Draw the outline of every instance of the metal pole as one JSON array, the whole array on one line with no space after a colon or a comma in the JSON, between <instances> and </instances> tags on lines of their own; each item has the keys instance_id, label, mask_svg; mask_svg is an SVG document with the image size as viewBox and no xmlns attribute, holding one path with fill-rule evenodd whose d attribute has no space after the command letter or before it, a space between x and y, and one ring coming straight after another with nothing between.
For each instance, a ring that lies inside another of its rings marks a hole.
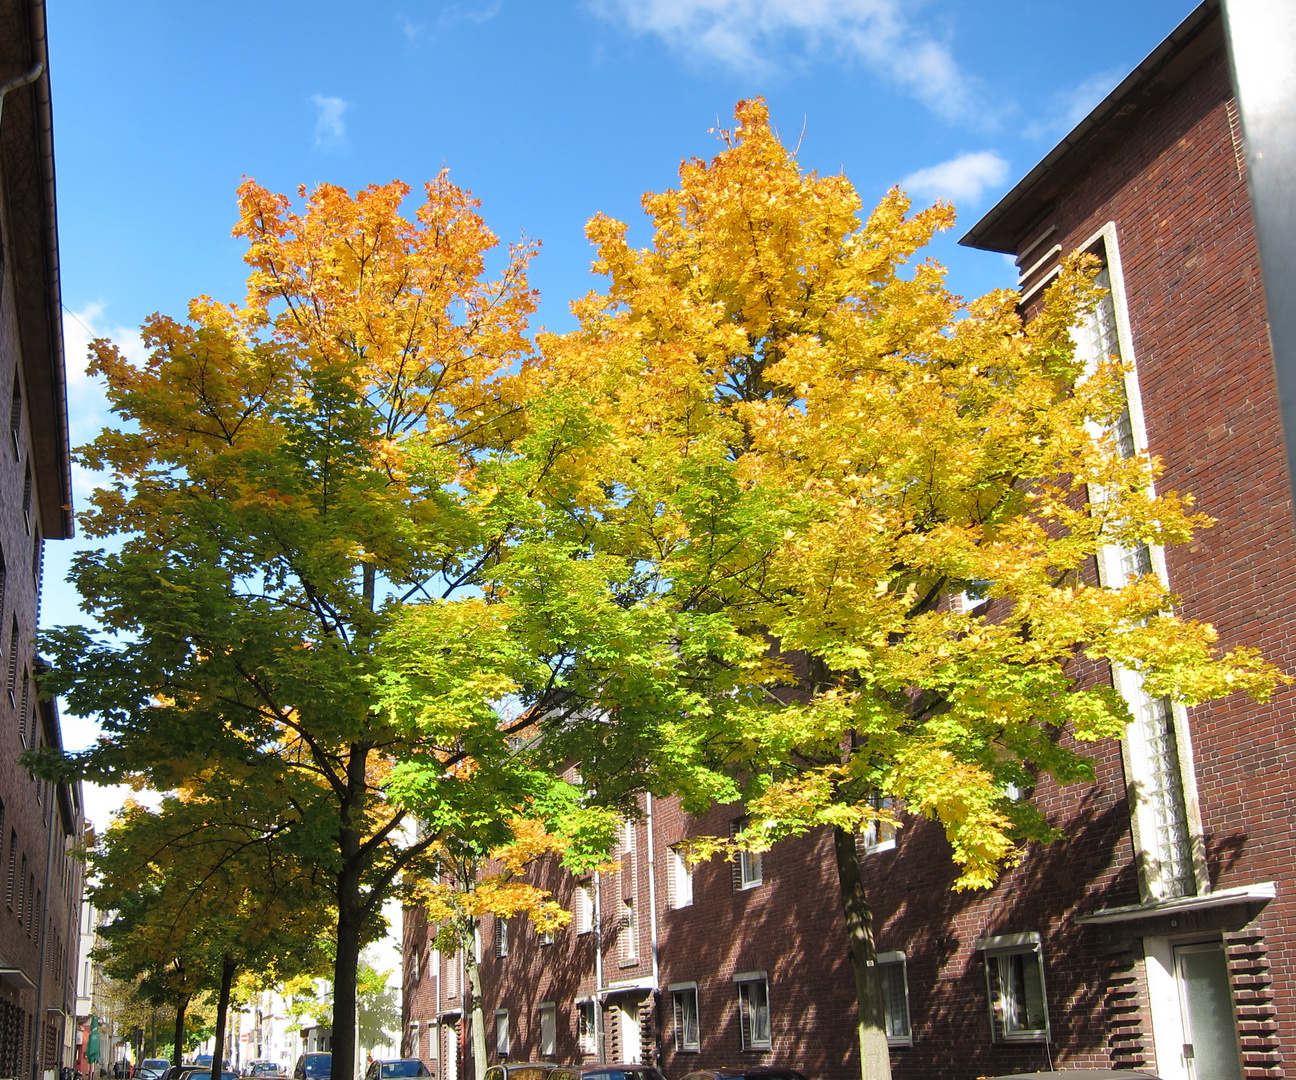
<instances>
[{"instance_id":1,"label":"metal pole","mask_svg":"<svg viewBox=\"0 0 1296 1080\"><path fill-rule=\"evenodd\" d=\"M1234 86L1243 125L1249 187L1261 262L1271 344L1285 437L1289 483L1296 483L1296 199L1292 198L1296 183L1296 4L1289 0L1223 0L1222 9Z\"/></svg>"}]
</instances>

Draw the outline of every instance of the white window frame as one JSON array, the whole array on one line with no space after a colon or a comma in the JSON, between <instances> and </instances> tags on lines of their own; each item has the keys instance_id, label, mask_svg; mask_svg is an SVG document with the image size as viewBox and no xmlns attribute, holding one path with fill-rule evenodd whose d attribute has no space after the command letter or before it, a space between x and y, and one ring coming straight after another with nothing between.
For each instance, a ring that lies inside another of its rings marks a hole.
<instances>
[{"instance_id":1,"label":"white window frame","mask_svg":"<svg viewBox=\"0 0 1296 1080\"><path fill-rule=\"evenodd\" d=\"M591 933L594 929L594 907L591 883L578 883L575 888L573 902L575 927L577 934Z\"/></svg>"},{"instance_id":2,"label":"white window frame","mask_svg":"<svg viewBox=\"0 0 1296 1080\"><path fill-rule=\"evenodd\" d=\"M577 1037L579 1050L583 1055L598 1056L598 1020L599 1006L596 999L587 998L576 1001L577 1015Z\"/></svg>"},{"instance_id":3,"label":"white window frame","mask_svg":"<svg viewBox=\"0 0 1296 1080\"><path fill-rule=\"evenodd\" d=\"M556 1002L540 1002L537 1007L539 1024L539 1054L546 1056L555 1056L557 1041L557 1009Z\"/></svg>"},{"instance_id":4,"label":"white window frame","mask_svg":"<svg viewBox=\"0 0 1296 1080\"><path fill-rule=\"evenodd\" d=\"M675 1049L676 1053L696 1053L701 1051L700 1005L696 981L669 984L667 988L671 996L672 1012L674 1028ZM688 1000L692 1003L694 1031L692 1040L689 1040L686 1013Z\"/></svg>"},{"instance_id":5,"label":"white window frame","mask_svg":"<svg viewBox=\"0 0 1296 1080\"><path fill-rule=\"evenodd\" d=\"M909 1004L909 995L907 981L907 958L904 951L893 951L876 954L876 963L880 974L887 971L899 979L902 1016L898 1016L893 1007L895 1004L886 984L886 976L882 974L883 980L883 995L888 1045L896 1046L913 1046L913 1038ZM892 1031L893 1027L902 1026L904 1031ZM902 1025L897 1025L892 1022L897 1019L902 1019Z\"/></svg>"},{"instance_id":6,"label":"white window frame","mask_svg":"<svg viewBox=\"0 0 1296 1080\"><path fill-rule=\"evenodd\" d=\"M984 954L986 986L992 1041L998 1043L1051 1043L1051 1021L1040 934L1036 932L980 938L975 947ZM1042 1028L1009 1028L1009 1017L1014 1001L1012 981L1003 976L1004 965L1011 965L1015 958L1032 965L1037 977L1044 1024Z\"/></svg>"},{"instance_id":7,"label":"white window frame","mask_svg":"<svg viewBox=\"0 0 1296 1080\"><path fill-rule=\"evenodd\" d=\"M733 982L737 984L741 1046L742 1050L761 1051L772 1049L772 1016L767 971L739 973L733 976ZM752 1005L752 996L757 987L763 999L764 1035L756 1035L751 1021Z\"/></svg>"},{"instance_id":8,"label":"white window frame","mask_svg":"<svg viewBox=\"0 0 1296 1080\"><path fill-rule=\"evenodd\" d=\"M1183 894L1186 887L1200 895L1211 891L1187 710L1179 703L1171 703L1171 727L1177 751L1178 785L1182 798L1192 882L1167 873L1157 835L1155 812L1148 797L1139 798L1135 779L1130 816L1132 837L1139 856L1140 886L1144 899L1162 899ZM1079 246L1081 250L1098 254L1107 269L1119 357L1130 368L1125 374L1125 393L1134 453L1148 453L1149 447L1137 372L1137 362L1129 316L1116 223L1109 221ZM1145 779L1149 774L1145 724L1140 723L1141 711L1149 707L1139 674L1113 665L1113 682L1136 718L1121 743L1125 776ZM1098 555L1099 581L1107 587L1126 583L1126 551L1118 545L1106 545ZM1151 569L1166 587L1170 587L1164 551L1160 546L1148 546ZM1084 348L1089 372L1097 360L1076 333L1077 348ZM1090 502L1101 501L1102 491L1090 489Z\"/></svg>"},{"instance_id":9,"label":"white window frame","mask_svg":"<svg viewBox=\"0 0 1296 1080\"><path fill-rule=\"evenodd\" d=\"M414 1021L409 1024L410 1045L411 1049L409 1056L416 1058L421 1057L420 1026L420 1022Z\"/></svg>"},{"instance_id":10,"label":"white window frame","mask_svg":"<svg viewBox=\"0 0 1296 1080\"><path fill-rule=\"evenodd\" d=\"M509 954L509 926L507 921L503 916L495 915L495 954L497 959L507 958Z\"/></svg>"},{"instance_id":11,"label":"white window frame","mask_svg":"<svg viewBox=\"0 0 1296 1080\"><path fill-rule=\"evenodd\" d=\"M634 897L625 897L622 902L623 912L618 940L619 950L619 961L622 966L632 966L638 964L639 960L638 940L639 936L638 917Z\"/></svg>"},{"instance_id":12,"label":"white window frame","mask_svg":"<svg viewBox=\"0 0 1296 1080\"><path fill-rule=\"evenodd\" d=\"M440 1031L440 1022L434 1019L426 1022L429 1036L428 1043L428 1059L434 1061L438 1060L439 1055Z\"/></svg>"},{"instance_id":13,"label":"white window frame","mask_svg":"<svg viewBox=\"0 0 1296 1080\"><path fill-rule=\"evenodd\" d=\"M865 854L872 854L895 849L897 828L894 823L884 823L875 819L867 822L863 832L863 845ZM895 813L896 800L892 797L874 793L867 800L875 810L884 810Z\"/></svg>"},{"instance_id":14,"label":"white window frame","mask_svg":"<svg viewBox=\"0 0 1296 1080\"><path fill-rule=\"evenodd\" d=\"M495 1051L498 1056L511 1056L511 1043L509 1021L509 1011L505 1009L495 1009L494 1013Z\"/></svg>"},{"instance_id":15,"label":"white window frame","mask_svg":"<svg viewBox=\"0 0 1296 1080\"><path fill-rule=\"evenodd\" d=\"M763 861L761 852L738 851L734 861L734 886L737 891L743 891L761 886L763 882ZM731 839L735 837L747 827L748 819L744 817L732 820L730 832Z\"/></svg>"},{"instance_id":16,"label":"white window frame","mask_svg":"<svg viewBox=\"0 0 1296 1080\"><path fill-rule=\"evenodd\" d=\"M676 910L692 906L694 897L693 892L693 878L694 868L689 862L683 849L676 845L668 849L669 864L670 904L671 908Z\"/></svg>"}]
</instances>

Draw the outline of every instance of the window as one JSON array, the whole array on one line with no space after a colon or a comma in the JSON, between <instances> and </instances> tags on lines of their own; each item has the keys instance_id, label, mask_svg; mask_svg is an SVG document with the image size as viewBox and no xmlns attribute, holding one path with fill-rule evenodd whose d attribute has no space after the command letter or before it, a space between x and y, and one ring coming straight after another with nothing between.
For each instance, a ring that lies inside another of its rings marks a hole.
<instances>
[{"instance_id":1,"label":"window","mask_svg":"<svg viewBox=\"0 0 1296 1080\"><path fill-rule=\"evenodd\" d=\"M407 1057L421 1057L420 1034L420 1026L418 1022L411 1022L409 1026L409 1036Z\"/></svg>"},{"instance_id":2,"label":"window","mask_svg":"<svg viewBox=\"0 0 1296 1080\"><path fill-rule=\"evenodd\" d=\"M26 883L28 877L26 857L24 853L21 857L18 884L19 891L17 909L18 922L23 923L26 910L26 903L28 896Z\"/></svg>"},{"instance_id":3,"label":"window","mask_svg":"<svg viewBox=\"0 0 1296 1080\"><path fill-rule=\"evenodd\" d=\"M771 1028L767 978L764 972L741 974L734 976L738 991L742 1048L746 1050L770 1049L771 1045Z\"/></svg>"},{"instance_id":4,"label":"window","mask_svg":"<svg viewBox=\"0 0 1296 1080\"><path fill-rule=\"evenodd\" d=\"M18 664L19 630L16 615L11 620L11 629L9 641L9 651L7 677L7 689L10 705L16 705L16 699L15 694L17 678ZM25 717L20 718L20 723L25 728Z\"/></svg>"},{"instance_id":5,"label":"window","mask_svg":"<svg viewBox=\"0 0 1296 1080\"><path fill-rule=\"evenodd\" d=\"M7 571L2 548L0 548L0 612L2 612L6 595Z\"/></svg>"},{"instance_id":6,"label":"window","mask_svg":"<svg viewBox=\"0 0 1296 1080\"><path fill-rule=\"evenodd\" d=\"M589 883L581 883L576 886L573 900L575 929L578 934L592 932L594 923L593 916L593 902L591 889Z\"/></svg>"},{"instance_id":7,"label":"window","mask_svg":"<svg viewBox=\"0 0 1296 1080\"><path fill-rule=\"evenodd\" d=\"M18 881L16 867L18 841L15 830L11 830L10 834L6 886L6 903L10 911L14 910L16 885Z\"/></svg>"},{"instance_id":8,"label":"window","mask_svg":"<svg viewBox=\"0 0 1296 1080\"><path fill-rule=\"evenodd\" d=\"M495 952L497 958L506 958L509 954L509 929L507 921L503 917L496 916L495 923Z\"/></svg>"},{"instance_id":9,"label":"window","mask_svg":"<svg viewBox=\"0 0 1296 1080\"><path fill-rule=\"evenodd\" d=\"M24 745L27 741L26 731L29 715L31 682L29 669L24 667L21 683L21 690L19 710L19 719ZM36 727L33 714L32 721L32 732L34 737Z\"/></svg>"},{"instance_id":10,"label":"window","mask_svg":"<svg viewBox=\"0 0 1296 1080\"><path fill-rule=\"evenodd\" d=\"M473 953L475 962L480 965L483 957L482 942L482 936L480 922L474 927L473 936Z\"/></svg>"},{"instance_id":11,"label":"window","mask_svg":"<svg viewBox=\"0 0 1296 1080\"><path fill-rule=\"evenodd\" d=\"M630 965L638 962L638 930L634 898L628 897L623 900L623 911L619 939L619 950L620 962L624 965Z\"/></svg>"},{"instance_id":12,"label":"window","mask_svg":"<svg viewBox=\"0 0 1296 1080\"><path fill-rule=\"evenodd\" d=\"M32 562L32 573L34 582L39 586L41 574L43 549L42 541L39 529L35 529L33 541Z\"/></svg>"},{"instance_id":13,"label":"window","mask_svg":"<svg viewBox=\"0 0 1296 1080\"><path fill-rule=\"evenodd\" d=\"M677 909L691 906L693 902L693 868L689 863L682 848L672 846L668 853L668 885L669 903L672 908Z\"/></svg>"},{"instance_id":14,"label":"window","mask_svg":"<svg viewBox=\"0 0 1296 1080\"><path fill-rule=\"evenodd\" d=\"M458 950L455 954L448 959L445 966L444 983L446 996L452 998L457 996L458 973L463 961L463 955L462 950Z\"/></svg>"},{"instance_id":15,"label":"window","mask_svg":"<svg viewBox=\"0 0 1296 1080\"><path fill-rule=\"evenodd\" d=\"M598 1048L596 1012L597 1005L593 1000L577 1001L577 1034L580 1052L585 1055L598 1055Z\"/></svg>"},{"instance_id":16,"label":"window","mask_svg":"<svg viewBox=\"0 0 1296 1080\"><path fill-rule=\"evenodd\" d=\"M509 1018L508 1009L499 1009L494 1012L496 1043L496 1051L498 1055L507 1056L510 1051Z\"/></svg>"},{"instance_id":17,"label":"window","mask_svg":"<svg viewBox=\"0 0 1296 1080\"><path fill-rule=\"evenodd\" d=\"M981 939L976 946L985 952L986 973L992 1035L995 1041L1048 1041L1049 1026L1040 940L1039 934L1034 932Z\"/></svg>"},{"instance_id":18,"label":"window","mask_svg":"<svg viewBox=\"0 0 1296 1080\"><path fill-rule=\"evenodd\" d=\"M21 458L21 446L20 435L22 412L22 389L19 375L15 372L11 401L11 438L17 460Z\"/></svg>"},{"instance_id":19,"label":"window","mask_svg":"<svg viewBox=\"0 0 1296 1080\"><path fill-rule=\"evenodd\" d=\"M421 950L417 943L411 951L410 960L410 969L412 981L416 984L420 981L421 976L420 965L420 956Z\"/></svg>"},{"instance_id":20,"label":"window","mask_svg":"<svg viewBox=\"0 0 1296 1080\"><path fill-rule=\"evenodd\" d=\"M556 1004L551 1002L538 1004L540 1034L539 1038L540 1054L550 1056L556 1055L557 1021Z\"/></svg>"},{"instance_id":21,"label":"window","mask_svg":"<svg viewBox=\"0 0 1296 1080\"><path fill-rule=\"evenodd\" d=\"M734 861L734 885L737 890L744 890L761 885L763 881L762 855L758 852L739 851ZM747 818L739 818L731 823L730 838L735 838L746 828Z\"/></svg>"},{"instance_id":22,"label":"window","mask_svg":"<svg viewBox=\"0 0 1296 1080\"><path fill-rule=\"evenodd\" d=\"M876 960L881 978L884 1004L885 1026L889 1045L912 1045L912 1034L910 1024L907 988L906 956L903 952L878 953Z\"/></svg>"},{"instance_id":23,"label":"window","mask_svg":"<svg viewBox=\"0 0 1296 1080\"><path fill-rule=\"evenodd\" d=\"M31 466L29 461L26 469L24 483L22 505L26 529L31 530L31 516L33 489L33 478Z\"/></svg>"},{"instance_id":24,"label":"window","mask_svg":"<svg viewBox=\"0 0 1296 1080\"><path fill-rule=\"evenodd\" d=\"M555 940L555 934L553 930L541 930L537 932L537 940L539 945L544 946L553 945Z\"/></svg>"},{"instance_id":25,"label":"window","mask_svg":"<svg viewBox=\"0 0 1296 1080\"><path fill-rule=\"evenodd\" d=\"M895 849L896 844L896 826L894 822L875 819L866 824L863 834L864 849L866 854ZM868 801L874 810L888 814L895 814L895 800L889 796L884 796L876 792L869 796Z\"/></svg>"},{"instance_id":26,"label":"window","mask_svg":"<svg viewBox=\"0 0 1296 1080\"><path fill-rule=\"evenodd\" d=\"M431 1060L437 1060L439 1053L439 1045L440 1041L439 1026L435 1021L427 1021L428 1038L427 1057Z\"/></svg>"},{"instance_id":27,"label":"window","mask_svg":"<svg viewBox=\"0 0 1296 1080\"><path fill-rule=\"evenodd\" d=\"M675 1048L677 1052L700 1052L700 1030L697 987L695 983L670 984L669 990L672 997L674 1024Z\"/></svg>"}]
</instances>

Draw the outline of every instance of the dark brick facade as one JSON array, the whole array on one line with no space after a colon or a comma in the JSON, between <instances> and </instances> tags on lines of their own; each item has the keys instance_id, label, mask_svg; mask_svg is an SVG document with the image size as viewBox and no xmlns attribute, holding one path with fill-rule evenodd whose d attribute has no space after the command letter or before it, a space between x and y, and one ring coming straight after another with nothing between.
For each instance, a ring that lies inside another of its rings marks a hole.
<instances>
[{"instance_id":1,"label":"dark brick facade","mask_svg":"<svg viewBox=\"0 0 1296 1080\"><path fill-rule=\"evenodd\" d=\"M45 1071L72 1061L82 862L72 857L83 830L78 790L34 780L18 761L25 748L62 744L56 706L37 700L34 638L38 617L43 542L71 536L68 446L64 393L48 71L33 81L10 91L4 99L0 146L0 397L7 423L0 437L0 718L0 1077L32 1076L37 1042ZM0 0L0 83L30 71L47 57L43 5L25 0Z\"/></svg>"},{"instance_id":2,"label":"dark brick facade","mask_svg":"<svg viewBox=\"0 0 1296 1080\"><path fill-rule=\"evenodd\" d=\"M1094 785L1037 789L1036 798L1067 839L1032 851L989 892L952 892L953 868L939 827L908 821L892 849L860 854L880 952L904 952L912 1042L891 1052L896 1078L967 1078L1064 1066L1139 1067L1186 1079L1182 1034L1174 1026L1174 969L1155 959L1194 942L1224 950L1245 1077L1281 1077L1296 1060L1296 1047L1284 1022L1296 985L1292 852L1296 695L1284 688L1265 706L1237 697L1189 711L1179 724L1181 769L1197 827L1198 895L1158 905L1151 902L1131 821L1127 759L1118 745L1096 747ZM1262 284L1218 11L1207 2L1056 152L977 226L967 243L1019 256L1027 308L1064 253L1099 240L1120 277L1125 312L1121 346L1135 362L1147 445L1164 466L1161 490L1191 491L1217 525L1166 556L1165 570L1185 615L1213 622L1225 647L1254 646L1287 671L1296 671L1296 541L1266 329ZM741 890L724 862L697 867L692 906L674 909L669 883L669 846L690 833L726 833L735 810L718 808L702 821L688 818L671 802L658 802L642 821L626 871L600 879L600 932L560 931L551 945L515 923L507 959L485 950L486 1015L508 1008L513 1058L539 1056L538 1004L557 1005L557 1061L655 1059L669 1078L707 1065L784 1064L828 1080L859 1076L852 989L830 840L821 834L779 844L763 858L761 885ZM994 1041L985 939L1038 934L1048 1012L1048 1040ZM767 977L771 1020L771 1049L743 1050L736 974ZM446 974L423 965L419 982L407 981L406 1019L420 1024L422 1057L428 1058L425 1024L456 1005L438 990ZM701 1039L696 1053L677 1050L670 987L696 983ZM577 1045L578 1000L597 997L601 1024L597 1045ZM640 939L633 964L620 944L625 896L633 896ZM415 916L406 923L406 958L425 947L426 929ZM538 876L570 907L575 884L546 870ZM656 891L656 934L646 910Z\"/></svg>"}]
</instances>

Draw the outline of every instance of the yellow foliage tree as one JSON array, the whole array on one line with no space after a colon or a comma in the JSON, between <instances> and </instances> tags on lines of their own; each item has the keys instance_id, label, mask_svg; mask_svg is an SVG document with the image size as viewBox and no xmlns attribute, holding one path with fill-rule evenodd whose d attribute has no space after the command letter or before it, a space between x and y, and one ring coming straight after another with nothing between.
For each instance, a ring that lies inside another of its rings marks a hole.
<instances>
[{"instance_id":1,"label":"yellow foliage tree","mask_svg":"<svg viewBox=\"0 0 1296 1080\"><path fill-rule=\"evenodd\" d=\"M744 799L751 823L736 846L759 850L783 836L826 825L832 829L858 1002L862 1071L867 1080L890 1076L869 906L852 835L894 801L943 825L964 889L985 887L1018 858L1023 840L1050 834L1031 802L1007 798L1009 784L1027 788L1043 773L1067 782L1089 776L1083 743L1119 737L1131 716L1114 687L1079 677L1084 660L1138 672L1146 693L1194 703L1243 690L1263 699L1280 675L1248 649L1216 653L1213 628L1175 615L1176 601L1153 574L1099 583L1094 560L1107 546L1174 545L1209 523L1187 496L1156 490L1157 461L1123 453L1108 432L1126 407L1116 360L1087 373L1075 355L1070 331L1094 304L1093 268L1073 257L1032 322L1023 325L1016 292L1001 290L966 303L945 288L943 268L931 259L904 268L954 213L944 204L911 215L909 199L893 189L867 217L848 178L804 173L772 132L764 102L744 101L717 157L682 163L678 187L642 200L655 232L649 248L630 246L625 224L600 215L587 226L609 285L574 304L579 330L543 339L550 390L588 400L596 450L566 460L590 547L634 565L643 618L689 611L728 644L695 701L672 721L630 732L614 706L606 715L607 741L638 740L658 788L683 792L690 806ZM734 849L728 838L698 838L695 854ZM684 637L663 666L686 664L691 643ZM748 644L744 653L714 627L722 624Z\"/></svg>"}]
</instances>

